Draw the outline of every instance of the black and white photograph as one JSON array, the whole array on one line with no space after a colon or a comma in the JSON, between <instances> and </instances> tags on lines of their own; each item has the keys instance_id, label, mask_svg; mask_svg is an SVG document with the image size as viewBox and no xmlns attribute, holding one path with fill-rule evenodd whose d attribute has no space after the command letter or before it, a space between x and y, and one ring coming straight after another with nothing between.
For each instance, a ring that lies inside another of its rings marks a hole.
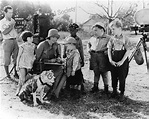
<instances>
[{"instance_id":1,"label":"black and white photograph","mask_svg":"<svg viewBox=\"0 0 149 119\"><path fill-rule=\"evenodd\" d=\"M149 119L149 0L0 0L0 119Z\"/></svg>"}]
</instances>

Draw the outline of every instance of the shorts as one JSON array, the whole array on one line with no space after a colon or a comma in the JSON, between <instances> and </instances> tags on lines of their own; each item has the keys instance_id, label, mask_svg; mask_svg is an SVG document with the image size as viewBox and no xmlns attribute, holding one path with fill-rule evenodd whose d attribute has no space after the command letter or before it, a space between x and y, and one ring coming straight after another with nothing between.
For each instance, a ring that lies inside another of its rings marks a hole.
<instances>
[{"instance_id":1,"label":"shorts","mask_svg":"<svg viewBox=\"0 0 149 119\"><path fill-rule=\"evenodd\" d=\"M94 62L96 61L94 61L96 57L96 53L91 52L90 55L90 59L89 60L90 64L89 65L89 69L92 70L94 69Z\"/></svg>"},{"instance_id":2,"label":"shorts","mask_svg":"<svg viewBox=\"0 0 149 119\"><path fill-rule=\"evenodd\" d=\"M99 76L99 72L105 72L109 71L110 66L109 68L110 62L109 64L108 56L103 53L95 53L95 56L93 62L93 70L97 76L98 74Z\"/></svg>"},{"instance_id":3,"label":"shorts","mask_svg":"<svg viewBox=\"0 0 149 119\"><path fill-rule=\"evenodd\" d=\"M17 57L19 49L19 47L16 40L14 40L16 39L12 40L6 39L8 40L4 40L3 48L4 50L4 64L5 66L9 66L11 61L11 57L12 55L13 63L16 64Z\"/></svg>"}]
</instances>

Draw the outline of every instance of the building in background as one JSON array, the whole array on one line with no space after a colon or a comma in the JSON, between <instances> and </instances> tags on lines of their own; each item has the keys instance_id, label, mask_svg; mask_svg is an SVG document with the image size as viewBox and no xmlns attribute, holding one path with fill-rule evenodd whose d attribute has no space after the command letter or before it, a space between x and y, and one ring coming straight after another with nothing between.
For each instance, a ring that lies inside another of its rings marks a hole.
<instances>
[{"instance_id":1,"label":"building in background","mask_svg":"<svg viewBox=\"0 0 149 119\"><path fill-rule=\"evenodd\" d=\"M100 15L95 15L93 16L83 23L81 25L82 29L87 32L91 32L92 27L95 23L99 22L103 22L105 24L109 23L108 22L108 20L104 18L99 16Z\"/></svg>"}]
</instances>

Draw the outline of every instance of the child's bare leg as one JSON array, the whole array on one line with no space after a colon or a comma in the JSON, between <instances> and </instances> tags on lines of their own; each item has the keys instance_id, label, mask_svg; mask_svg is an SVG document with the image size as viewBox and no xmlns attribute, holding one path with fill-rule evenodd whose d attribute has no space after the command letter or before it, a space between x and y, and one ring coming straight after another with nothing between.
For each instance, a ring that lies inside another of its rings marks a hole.
<instances>
[{"instance_id":1,"label":"child's bare leg","mask_svg":"<svg viewBox=\"0 0 149 119\"><path fill-rule=\"evenodd\" d=\"M25 68L21 68L19 71L19 75L20 73L19 78L19 82L18 87L16 92L16 96L18 96L20 92L22 87L24 84L26 78L26 74L27 70Z\"/></svg>"}]
</instances>

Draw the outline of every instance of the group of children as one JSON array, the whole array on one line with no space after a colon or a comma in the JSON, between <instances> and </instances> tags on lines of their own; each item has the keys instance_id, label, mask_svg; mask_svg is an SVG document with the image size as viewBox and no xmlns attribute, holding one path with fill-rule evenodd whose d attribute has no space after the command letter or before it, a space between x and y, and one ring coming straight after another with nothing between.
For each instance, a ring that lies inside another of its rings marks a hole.
<instances>
[{"instance_id":1,"label":"group of children","mask_svg":"<svg viewBox=\"0 0 149 119\"><path fill-rule=\"evenodd\" d=\"M90 57L90 69L93 70L94 74L94 86L91 91L92 92L97 92L98 90L98 86L100 75L102 76L104 85L104 93L109 94L108 88L109 82L109 72L111 72L111 76L113 92L112 91L111 97L114 98L119 97L120 100L124 100L125 85L127 74L128 76L129 63L128 58L130 54L131 46L132 46L128 38L124 35L122 30L123 26L121 21L118 19L116 19L110 23L109 26L112 31L113 35L114 36L110 37L109 36L105 34L105 29L104 24L100 22L95 24L92 28L93 32L94 33L92 38L91 38L89 44L88 42ZM119 94L117 89L118 85L118 80L119 82L119 86L120 94Z\"/></svg>"},{"instance_id":2,"label":"group of children","mask_svg":"<svg viewBox=\"0 0 149 119\"><path fill-rule=\"evenodd\" d=\"M114 97L118 96L117 86L119 81L120 96L123 100L124 96L126 78L128 74L129 65L128 61L128 57L131 49L131 44L127 37L126 38L124 34L123 36L122 28L122 24L120 20L113 20L115 21L111 22L110 27L113 32L113 37L106 35L105 30L104 24L100 23L96 23L92 28L94 35L90 42L89 43L89 52L91 56L90 63L90 69L93 70L94 74L94 85L91 91L93 93L98 91L99 90L98 85L100 77L100 75L102 76L104 84L104 92L105 94L109 94L109 77L110 73L108 72L111 72L112 85L113 91L111 96ZM79 26L76 24L70 24L69 29L71 36L67 37L66 40L64 51L64 56L66 59L66 80L66 89L68 90L70 89L70 85L82 85L84 81L83 75L81 69L84 65L84 57L82 41L81 40L76 34L78 30ZM21 89L26 80L26 76L29 70L32 70L34 60L38 57L35 54L36 47L33 41L33 34L29 31L25 31L21 34L22 40L25 42L19 46L19 51L16 65L19 72L19 81L18 88L16 94L17 95L19 95ZM54 40L49 40L49 42L56 42L59 37L55 36L52 36ZM45 51L43 51L41 56L44 56ZM60 89L59 90L57 95L59 95ZM40 54L38 52L37 55L39 55Z\"/></svg>"},{"instance_id":3,"label":"group of children","mask_svg":"<svg viewBox=\"0 0 149 119\"><path fill-rule=\"evenodd\" d=\"M34 43L33 42L33 34L29 31L24 31L20 36L24 42L19 47L19 53L18 53L16 66L19 73L19 82L18 87L16 92L16 96L18 96L21 90L21 89L25 82L28 71L32 69L33 68L33 64L35 60L40 61L46 61L47 59L54 60L56 59L54 58L60 58L60 55L56 55L60 53L56 53L58 48L56 44L57 44L57 39L60 37L57 30L55 29L50 29L49 32L48 36L45 41L42 42L36 47ZM64 76L55 81L53 88L54 88L52 92L55 93L56 97L60 96L59 95L60 90L64 82L66 79L66 89L70 88L70 85L74 84L81 85L83 82L83 75L81 69L81 68L84 64L84 59L82 42L76 35L77 32L79 27L77 24L70 24L69 28L71 36L67 37L65 43L65 48L64 55L66 56L65 61L66 61L65 66L66 71ZM57 66L55 71L55 69L53 69L56 74L58 73ZM57 84L61 81L59 80L63 80L61 82L62 84ZM77 41L74 37L78 38ZM82 58L81 55L80 55L82 52ZM65 75L67 78L65 79ZM61 67L60 70L62 70ZM78 50L77 48L78 45Z\"/></svg>"},{"instance_id":4,"label":"group of children","mask_svg":"<svg viewBox=\"0 0 149 119\"><path fill-rule=\"evenodd\" d=\"M120 97L123 99L125 90L125 84L129 69L129 63L128 58L131 48L131 44L128 38L124 35L122 30L123 26L121 21L118 19L116 19L109 24L113 34L113 37L106 35L105 31L106 31L104 24L100 22L93 25L92 29L94 34L89 43L89 52L91 57L90 60L90 68L94 73L94 85L91 91L92 93L99 91L98 85L101 74L104 84L104 93L107 94L109 93L109 76L111 71L112 89L113 87L112 97L117 97L118 95L117 86L118 88L118 80L119 82ZM50 59L50 61L59 61L60 57L60 52L59 46L57 42L60 36L56 29L50 29L47 37L45 41L42 41L37 47L33 42L33 34L29 31L25 31L21 34L21 38L25 42L19 46L19 54L18 51L18 45L16 40L17 34L14 27L16 22L12 18L13 12L13 8L10 6L5 6L4 11L5 16L0 22L0 29L2 33L4 42L3 49L4 47L4 66L6 73L7 77L10 78L9 68L11 56L14 60L15 73L15 77L17 77L17 70L19 73L19 81L18 88L15 95L19 95L20 91L26 80L27 75L29 70L33 69L33 64L35 61L46 61ZM78 84L76 85L82 85L82 89L84 88L82 84L84 83L83 75L81 69L84 65L84 55L82 41L77 35L79 28L77 24L74 23L69 25L69 29L70 35L66 40L64 51L64 56L66 59L66 69L65 76L61 68L55 68L55 74L63 74L57 78L54 84L53 91L58 98L60 91L63 85L66 80L66 89L70 89L70 85ZM43 68L49 68L47 65Z\"/></svg>"}]
</instances>

